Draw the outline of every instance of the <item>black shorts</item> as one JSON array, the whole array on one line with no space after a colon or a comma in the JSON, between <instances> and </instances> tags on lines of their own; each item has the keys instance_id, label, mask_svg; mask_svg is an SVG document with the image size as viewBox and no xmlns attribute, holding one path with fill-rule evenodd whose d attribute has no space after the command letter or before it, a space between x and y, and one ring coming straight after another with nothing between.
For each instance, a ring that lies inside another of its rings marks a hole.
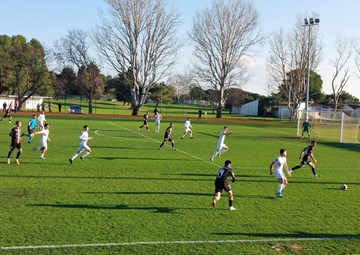
<instances>
[{"instance_id":1,"label":"black shorts","mask_svg":"<svg viewBox=\"0 0 360 255\"><path fill-rule=\"evenodd\" d=\"M305 160L307 161L303 160L301 162L302 165L310 165L311 161Z\"/></svg>"},{"instance_id":2,"label":"black shorts","mask_svg":"<svg viewBox=\"0 0 360 255\"><path fill-rule=\"evenodd\" d=\"M34 130L29 127L28 128L28 132L29 134L33 134L34 132Z\"/></svg>"},{"instance_id":3,"label":"black shorts","mask_svg":"<svg viewBox=\"0 0 360 255\"><path fill-rule=\"evenodd\" d=\"M11 151L12 150L15 149L15 148L20 150L22 148L21 143L12 142L10 146Z\"/></svg>"},{"instance_id":4,"label":"black shorts","mask_svg":"<svg viewBox=\"0 0 360 255\"><path fill-rule=\"evenodd\" d=\"M148 123L148 121L146 120L144 120L143 125L147 125Z\"/></svg>"},{"instance_id":5,"label":"black shorts","mask_svg":"<svg viewBox=\"0 0 360 255\"><path fill-rule=\"evenodd\" d=\"M170 143L173 139L170 137L166 138L164 138L164 142L169 141Z\"/></svg>"},{"instance_id":6,"label":"black shorts","mask_svg":"<svg viewBox=\"0 0 360 255\"><path fill-rule=\"evenodd\" d=\"M10 118L12 116L8 113L5 113L3 117L6 118Z\"/></svg>"},{"instance_id":7,"label":"black shorts","mask_svg":"<svg viewBox=\"0 0 360 255\"><path fill-rule=\"evenodd\" d=\"M306 156L302 158L301 164L306 165L308 165L312 162L310 161L308 156Z\"/></svg>"},{"instance_id":8,"label":"black shorts","mask_svg":"<svg viewBox=\"0 0 360 255\"><path fill-rule=\"evenodd\" d=\"M222 190L224 190L229 193L232 190L231 187L227 181L225 182L221 180L216 180L215 183L215 193L222 192Z\"/></svg>"}]
</instances>

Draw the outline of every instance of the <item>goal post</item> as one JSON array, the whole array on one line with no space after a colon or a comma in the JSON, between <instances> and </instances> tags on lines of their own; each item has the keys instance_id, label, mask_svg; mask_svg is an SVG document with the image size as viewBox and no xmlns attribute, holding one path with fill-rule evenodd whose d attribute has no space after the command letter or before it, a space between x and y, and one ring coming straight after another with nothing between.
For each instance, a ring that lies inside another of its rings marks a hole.
<instances>
[{"instance_id":1,"label":"goal post","mask_svg":"<svg viewBox=\"0 0 360 255\"><path fill-rule=\"evenodd\" d=\"M298 110L297 115L297 136L301 136L302 132L302 126L306 119L306 115L308 116L308 120L312 127L311 136L315 138L322 138L322 139L338 141L342 143L359 143L359 138L358 136L359 132L360 118L354 118L347 115L341 111L312 111Z\"/></svg>"}]
</instances>

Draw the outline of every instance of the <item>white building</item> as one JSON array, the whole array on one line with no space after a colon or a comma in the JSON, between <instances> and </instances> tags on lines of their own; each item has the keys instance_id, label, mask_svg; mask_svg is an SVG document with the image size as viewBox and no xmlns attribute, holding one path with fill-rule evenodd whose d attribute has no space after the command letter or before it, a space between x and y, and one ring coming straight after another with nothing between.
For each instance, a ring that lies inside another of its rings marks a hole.
<instances>
[{"instance_id":1,"label":"white building","mask_svg":"<svg viewBox=\"0 0 360 255\"><path fill-rule=\"evenodd\" d=\"M22 109L25 110L30 110L37 109L37 105L39 104L41 105L44 99L49 99L49 97L36 96L32 96L22 105ZM17 96L11 95L0 95L0 106L2 107L5 101L8 107L10 104L11 103L13 107L14 105L16 97Z\"/></svg>"},{"instance_id":2,"label":"white building","mask_svg":"<svg viewBox=\"0 0 360 255\"><path fill-rule=\"evenodd\" d=\"M240 106L233 106L232 109L232 113L241 114L241 115L250 116L256 116L258 115L259 101L260 100L256 100L247 103Z\"/></svg>"}]
</instances>

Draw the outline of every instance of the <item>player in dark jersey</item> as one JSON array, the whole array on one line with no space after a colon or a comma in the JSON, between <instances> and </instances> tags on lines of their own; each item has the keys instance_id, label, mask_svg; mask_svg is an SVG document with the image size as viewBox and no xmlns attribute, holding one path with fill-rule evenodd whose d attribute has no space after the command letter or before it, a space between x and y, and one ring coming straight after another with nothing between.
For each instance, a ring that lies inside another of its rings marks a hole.
<instances>
[{"instance_id":1,"label":"player in dark jersey","mask_svg":"<svg viewBox=\"0 0 360 255\"><path fill-rule=\"evenodd\" d=\"M11 111L11 107L9 106L6 110L4 115L0 120L1 123L4 118L9 118L8 122L9 122L10 125L11 123L11 118L12 120Z\"/></svg>"},{"instance_id":2,"label":"player in dark jersey","mask_svg":"<svg viewBox=\"0 0 360 255\"><path fill-rule=\"evenodd\" d=\"M224 167L221 168L218 173L215 182L215 195L213 198L212 203L212 207L215 208L217 203L219 200L221 196L222 191L225 190L228 194L229 206L229 210L234 211L232 210L236 210L233 206L233 195L231 187L227 181L227 177L230 176L232 177L232 182L235 182L236 178L234 173L231 167L231 161L226 159Z\"/></svg>"},{"instance_id":3,"label":"player in dark jersey","mask_svg":"<svg viewBox=\"0 0 360 255\"><path fill-rule=\"evenodd\" d=\"M290 175L291 173L291 172L297 169L303 168L306 165L310 166L312 171L314 175L315 178L320 177L320 175L316 173L314 164L317 162L315 158L314 157L313 152L316 145L316 141L312 141L310 145L310 146L305 147L301 152L299 159L302 159L301 164L290 169ZM314 162L313 164L313 162L310 161L310 157Z\"/></svg>"},{"instance_id":4,"label":"player in dark jersey","mask_svg":"<svg viewBox=\"0 0 360 255\"><path fill-rule=\"evenodd\" d=\"M10 151L8 152L7 163L8 164L10 164L10 157L12 153L15 148L18 149L18 152L15 160L16 164L20 164L18 160L22 152L21 141L21 125L22 123L20 121L16 121L16 126L13 128L11 130L9 134L10 138L11 136L11 140Z\"/></svg>"},{"instance_id":5,"label":"player in dark jersey","mask_svg":"<svg viewBox=\"0 0 360 255\"><path fill-rule=\"evenodd\" d=\"M164 135L164 139L159 148L157 149L160 150L161 150L162 146L168 141L170 141L171 142L172 150L176 150L176 148L174 146L174 141L171 137L171 136L173 125L171 122L169 126L166 130Z\"/></svg>"},{"instance_id":6,"label":"player in dark jersey","mask_svg":"<svg viewBox=\"0 0 360 255\"><path fill-rule=\"evenodd\" d=\"M147 113L143 116L143 125L138 128L138 131L145 126L147 131L149 131L148 122L149 116L149 112L145 112Z\"/></svg>"},{"instance_id":7,"label":"player in dark jersey","mask_svg":"<svg viewBox=\"0 0 360 255\"><path fill-rule=\"evenodd\" d=\"M309 121L307 120L303 123L302 128L302 134L301 138L303 138L304 133L307 132L309 139L311 135L311 133L312 127Z\"/></svg>"}]
</instances>

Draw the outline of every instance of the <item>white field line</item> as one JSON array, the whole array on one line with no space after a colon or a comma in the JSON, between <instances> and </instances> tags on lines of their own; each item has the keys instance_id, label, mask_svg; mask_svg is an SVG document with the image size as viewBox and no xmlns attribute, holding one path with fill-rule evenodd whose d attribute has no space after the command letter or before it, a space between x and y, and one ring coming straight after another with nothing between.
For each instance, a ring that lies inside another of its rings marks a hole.
<instances>
[{"instance_id":1,"label":"white field line","mask_svg":"<svg viewBox=\"0 0 360 255\"><path fill-rule=\"evenodd\" d=\"M157 143L160 144L163 142L161 140L161 142L153 138L147 136L143 134L121 126L111 122L108 122L108 123L117 127L133 133L137 134ZM176 150L177 151L184 154L188 156L196 159L203 162L219 167L221 167L221 166L215 163L214 163L209 160L205 160L201 158L178 149L177 147ZM170 148L172 148L168 145L166 144L164 145Z\"/></svg>"},{"instance_id":2,"label":"white field line","mask_svg":"<svg viewBox=\"0 0 360 255\"><path fill-rule=\"evenodd\" d=\"M148 245L160 245L183 244L204 244L237 243L254 243L277 242L288 242L321 241L348 240L354 239L355 240L360 240L360 235L358 236L345 236L335 237L301 238L283 238L255 239L224 240L215 240L175 241L164 241L142 242L134 242L112 243L104 243L82 244L75 244L53 245L24 246L6 246L0 247L0 250L15 250L38 249L53 249L87 247L100 247L123 246ZM129 129L110 122L108 123L117 127L140 135L157 143L162 143L155 139ZM210 164L220 166L212 162L207 161L186 152L177 149L177 151L189 156ZM105 136L107 135L100 134L97 129L94 133L100 136ZM169 147L171 146L165 145Z\"/></svg>"},{"instance_id":3,"label":"white field line","mask_svg":"<svg viewBox=\"0 0 360 255\"><path fill-rule=\"evenodd\" d=\"M111 122L107 122L111 125L115 126L119 128L133 133L141 136L159 144L163 143L155 139L147 136L141 133L134 131L130 129L116 124ZM215 163L208 160L205 160L194 155L188 153L177 148L177 151L186 155L206 163L219 167L221 167L221 166ZM257 170L264 169L264 167L246 167L242 166L241 169L252 169ZM360 169L358 168L341 168L342 171L359 171ZM282 141L285 143L298 146L300 147L303 146L296 143L286 141ZM96 130L94 133L100 136L106 136L108 135L100 134L101 130ZM328 170L339 170L339 168L325 168ZM279 141L274 138L268 137L270 138L266 138L266 139ZM246 135L250 136L254 136L256 135L248 134ZM170 146L166 144L164 145L170 148ZM124 137L120 137L118 138L125 139ZM236 167L233 169L237 169ZM135 138L130 138L133 139Z\"/></svg>"},{"instance_id":4,"label":"white field line","mask_svg":"<svg viewBox=\"0 0 360 255\"><path fill-rule=\"evenodd\" d=\"M233 243L255 243L278 242L293 242L316 241L323 241L346 240L360 240L360 235L356 236L348 236L330 237L294 238L280 238L258 239L250 239L228 240L199 240L191 241L193 240L185 241L166 241L132 242L106 243L80 244L49 245L27 246L8 246L0 247L0 250L15 250L38 249L57 249L66 248L89 247L99 247L122 246L150 245L161 245L184 244L210 244Z\"/></svg>"}]
</instances>

